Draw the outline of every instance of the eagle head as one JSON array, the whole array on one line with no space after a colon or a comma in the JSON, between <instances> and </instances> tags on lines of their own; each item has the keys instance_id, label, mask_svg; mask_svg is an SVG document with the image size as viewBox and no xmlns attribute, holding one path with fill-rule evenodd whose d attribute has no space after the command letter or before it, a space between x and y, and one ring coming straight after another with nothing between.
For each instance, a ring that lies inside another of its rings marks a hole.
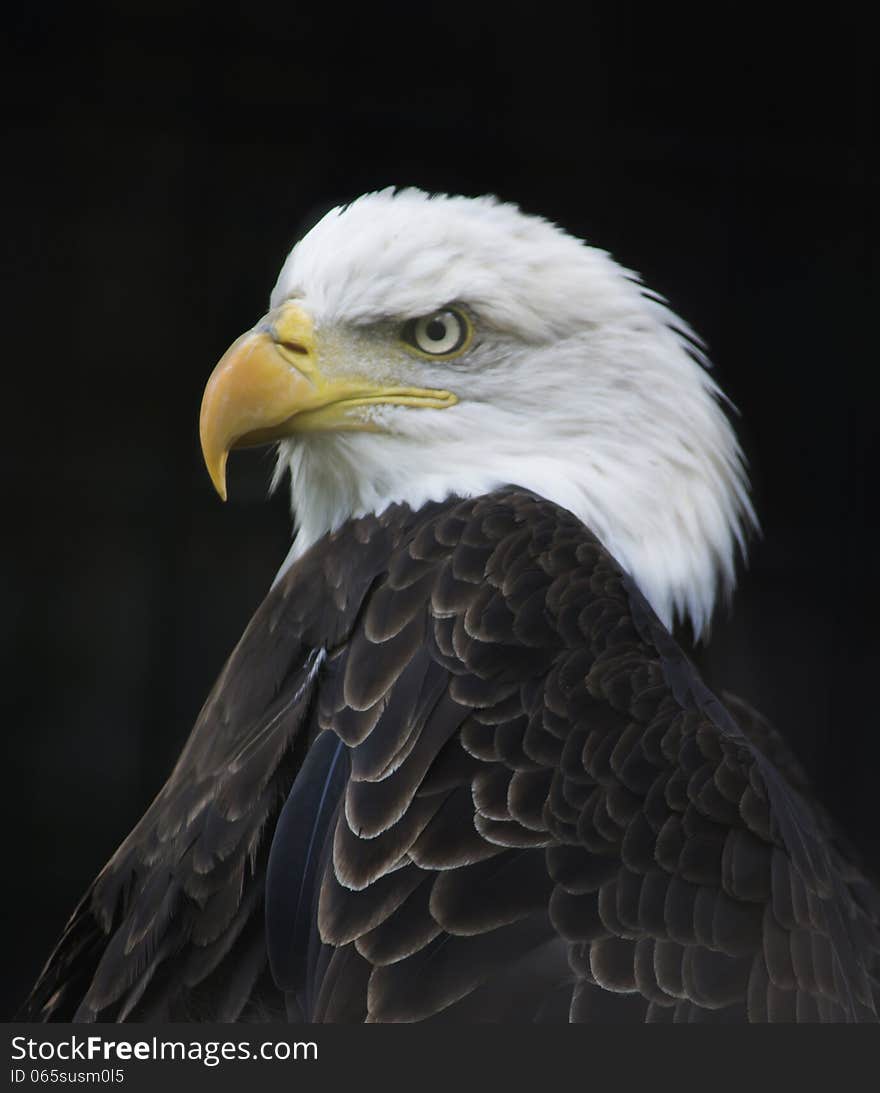
<instances>
[{"instance_id":1,"label":"eagle head","mask_svg":"<svg viewBox=\"0 0 880 1093\"><path fill-rule=\"evenodd\" d=\"M230 347L207 382L199 427L205 460L215 486L224 499L226 456L233 447L278 443L274 487L289 473L296 536L282 571L317 540L349 519L400 502L415 508L452 495L475 496L507 484L527 488L571 511L584 522L631 575L666 625L688 616L697 635L707 626L719 589L733 589L736 553L755 521L742 454L696 336L631 272L551 223L490 197L470 198L391 189L365 195L326 214L294 247L283 265L266 315Z\"/></svg>"}]
</instances>

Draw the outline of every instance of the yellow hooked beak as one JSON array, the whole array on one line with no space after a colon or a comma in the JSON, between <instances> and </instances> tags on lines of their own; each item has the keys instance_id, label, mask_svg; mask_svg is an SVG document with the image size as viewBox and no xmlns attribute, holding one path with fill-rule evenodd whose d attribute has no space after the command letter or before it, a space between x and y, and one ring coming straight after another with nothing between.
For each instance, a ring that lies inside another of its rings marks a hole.
<instances>
[{"instance_id":1,"label":"yellow hooked beak","mask_svg":"<svg viewBox=\"0 0 880 1093\"><path fill-rule=\"evenodd\" d=\"M403 387L386 387L352 375L328 377L319 368L315 333L310 315L295 303L286 303L267 317L266 321L236 340L224 354L208 380L202 400L200 419L200 436L203 455L211 479L220 497L226 501L226 462L231 448L263 445L299 432L339 430L382 431L361 408L381 404L442 408L456 404L456 396L448 391Z\"/></svg>"}]
</instances>

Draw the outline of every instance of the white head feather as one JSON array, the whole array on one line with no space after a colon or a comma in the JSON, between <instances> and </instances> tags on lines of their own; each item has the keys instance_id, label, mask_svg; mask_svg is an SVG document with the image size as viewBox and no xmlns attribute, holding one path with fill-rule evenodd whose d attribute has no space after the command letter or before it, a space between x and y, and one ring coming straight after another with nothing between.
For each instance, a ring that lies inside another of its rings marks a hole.
<instances>
[{"instance_id":1,"label":"white head feather","mask_svg":"<svg viewBox=\"0 0 880 1093\"><path fill-rule=\"evenodd\" d=\"M720 402L722 397L690 330L663 303L609 257L544 220L490 198L430 196L420 191L388 189L329 212L290 252L272 295L272 308L293 297L313 316L316 333L376 377L454 391L460 402L449 409L386 407L376 412L388 431L309 434L281 442L274 484L289 470L296 527L295 542L283 569L322 535L349 519L403 501L413 507L454 494L474 497L508 483L526 487L570 510L590 528L634 579L666 625L686 615L699 635L710 619L719 586L733 588L736 547L743 549L744 532L755 523L741 451ZM466 307L474 317L475 339L465 355L454 361L431 361L403 354L390 332L406 321L453 303Z\"/></svg>"}]
</instances>

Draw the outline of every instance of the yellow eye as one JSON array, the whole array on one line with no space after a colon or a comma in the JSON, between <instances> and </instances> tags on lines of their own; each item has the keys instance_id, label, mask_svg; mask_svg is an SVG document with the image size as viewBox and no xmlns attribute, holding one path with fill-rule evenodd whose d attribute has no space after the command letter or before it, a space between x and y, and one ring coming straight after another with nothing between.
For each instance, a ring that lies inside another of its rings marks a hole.
<instances>
[{"instance_id":1,"label":"yellow eye","mask_svg":"<svg viewBox=\"0 0 880 1093\"><path fill-rule=\"evenodd\" d=\"M426 356L448 358L458 355L468 347L472 334L471 324L466 315L457 309L447 308L410 321L405 325L402 336L404 341Z\"/></svg>"}]
</instances>

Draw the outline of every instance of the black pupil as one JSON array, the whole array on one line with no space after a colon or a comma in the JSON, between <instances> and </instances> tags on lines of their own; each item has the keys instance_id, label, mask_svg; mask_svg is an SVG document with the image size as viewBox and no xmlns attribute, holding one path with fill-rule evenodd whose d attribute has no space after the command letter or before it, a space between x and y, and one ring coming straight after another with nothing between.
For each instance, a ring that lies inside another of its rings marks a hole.
<instances>
[{"instance_id":1,"label":"black pupil","mask_svg":"<svg viewBox=\"0 0 880 1093\"><path fill-rule=\"evenodd\" d=\"M429 339L433 341L442 341L447 335L447 329L445 320L438 317L430 320L426 327L426 334Z\"/></svg>"}]
</instances>

